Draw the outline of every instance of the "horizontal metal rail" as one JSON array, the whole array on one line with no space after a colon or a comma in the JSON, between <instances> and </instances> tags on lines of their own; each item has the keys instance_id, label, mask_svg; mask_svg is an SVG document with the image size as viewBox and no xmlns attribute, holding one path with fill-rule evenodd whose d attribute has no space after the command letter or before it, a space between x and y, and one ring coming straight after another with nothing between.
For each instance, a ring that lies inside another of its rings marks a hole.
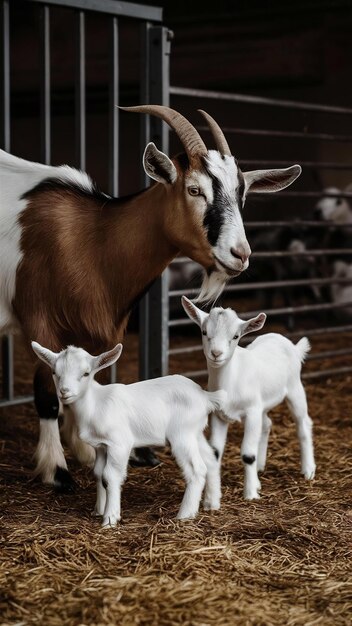
<instances>
[{"instance_id":1,"label":"horizontal metal rail","mask_svg":"<svg viewBox=\"0 0 352 626\"><path fill-rule=\"evenodd\" d=\"M314 372L303 373L300 377L304 380L310 380L345 374L352 372L352 366L348 366L344 367L330 369L322 370ZM198 370L192 371L182 372L182 375L192 379L197 378L205 377L209 374L207 370Z\"/></svg>"},{"instance_id":2,"label":"horizontal metal rail","mask_svg":"<svg viewBox=\"0 0 352 626\"><path fill-rule=\"evenodd\" d=\"M352 278L347 279L345 278L326 278L322 279L303 279L281 280L274 281L232 284L225 287L224 293L240 292L245 291L252 291L256 289L275 289L283 287L312 286L324 286L334 284L346 284L344 285L352 284ZM180 297L183 295L194 295L199 293L199 288L187 288L189 289L173 290L169 291L169 298Z\"/></svg>"},{"instance_id":3,"label":"horizontal metal rail","mask_svg":"<svg viewBox=\"0 0 352 626\"><path fill-rule=\"evenodd\" d=\"M352 108L334 106L279 99L257 96L253 96L245 94L237 94L225 92L208 90L187 88L170 86L170 94L176 96L184 96L219 100L233 102L265 106L284 108L289 108L295 110L311 111L319 113L329 114L352 115Z\"/></svg>"},{"instance_id":4,"label":"horizontal metal rail","mask_svg":"<svg viewBox=\"0 0 352 626\"><path fill-rule=\"evenodd\" d=\"M296 338L300 338L306 336L310 338L314 336L332 334L346 332L352 332L352 325L346 325L344 326L328 327L313 329L305 329L298 331L290 332L284 335L289 339ZM179 355L185 353L191 353L200 351L203 349L201 343L179 348L173 348L169 350L169 356ZM242 341L243 344L247 345L256 339L254 338L249 338L245 337Z\"/></svg>"},{"instance_id":5,"label":"horizontal metal rail","mask_svg":"<svg viewBox=\"0 0 352 626\"><path fill-rule=\"evenodd\" d=\"M9 399L0 399L0 409L16 405L25 404L31 403L34 399L34 397L29 395L27 396L13 397Z\"/></svg>"},{"instance_id":6,"label":"horizontal metal rail","mask_svg":"<svg viewBox=\"0 0 352 626\"><path fill-rule=\"evenodd\" d=\"M329 256L335 255L344 256L352 254L352 248L343 248L341 249L336 248L332 249L316 249L306 250L298 252L288 251L260 251L251 253L251 258L268 258L301 257L324 256L326 255Z\"/></svg>"},{"instance_id":7,"label":"horizontal metal rail","mask_svg":"<svg viewBox=\"0 0 352 626\"><path fill-rule=\"evenodd\" d=\"M344 303L321 303L314 305L303 305L295 307L285 307L273 309L267 309L266 312L268 316L278 316L290 314L300 314L313 311L318 312L335 309L352 307L352 301ZM169 320L169 327L187 326L193 324L192 320L185 318L179 318L177 319ZM263 311L259 309L257 310L240 313L241 317L245 319L256 316Z\"/></svg>"},{"instance_id":8,"label":"horizontal metal rail","mask_svg":"<svg viewBox=\"0 0 352 626\"><path fill-rule=\"evenodd\" d=\"M244 128L222 127L223 132L227 135L231 134L240 135L245 135L259 137L281 138L310 140L317 141L325 141L349 143L352 142L352 135L347 135L323 133L312 133L301 131L283 131L267 129L254 129ZM209 128L204 126L198 126L197 124L196 129L202 132L209 132Z\"/></svg>"},{"instance_id":9,"label":"horizontal metal rail","mask_svg":"<svg viewBox=\"0 0 352 626\"><path fill-rule=\"evenodd\" d=\"M53 5L61 7L66 7L72 9L80 9L86 11L91 11L125 17L155 22L162 22L162 7L144 5L135 3L112 0L27 0L27 2L48 5Z\"/></svg>"},{"instance_id":10,"label":"horizontal metal rail","mask_svg":"<svg viewBox=\"0 0 352 626\"><path fill-rule=\"evenodd\" d=\"M323 228L329 230L343 230L346 228L352 228L352 223L344 223L338 224L332 221L302 220L297 220L293 219L288 221L268 221L248 221L244 222L246 229L251 228L277 228L281 227L294 228L300 229L299 228L305 229L307 227L319 228Z\"/></svg>"},{"instance_id":11,"label":"horizontal metal rail","mask_svg":"<svg viewBox=\"0 0 352 626\"><path fill-rule=\"evenodd\" d=\"M302 168L315 169L343 170L352 170L352 163L342 163L305 161L299 160L299 164L300 164ZM257 160L239 159L239 162L242 168L244 166L254 168L252 167L269 168L288 167L292 165L292 161L280 160L276 161L268 160Z\"/></svg>"}]
</instances>

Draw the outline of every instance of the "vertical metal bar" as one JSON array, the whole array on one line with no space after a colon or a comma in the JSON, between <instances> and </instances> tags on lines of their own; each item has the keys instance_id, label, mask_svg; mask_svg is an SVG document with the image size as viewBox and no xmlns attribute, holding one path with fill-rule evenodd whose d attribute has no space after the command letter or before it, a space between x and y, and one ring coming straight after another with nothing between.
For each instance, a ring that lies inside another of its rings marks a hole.
<instances>
[{"instance_id":1,"label":"vertical metal bar","mask_svg":"<svg viewBox=\"0 0 352 626\"><path fill-rule=\"evenodd\" d=\"M76 35L77 39L76 52L76 69L75 92L75 135L76 157L76 163L80 169L86 170L86 94L85 90L86 86L85 63L85 13L82 11L77 11L76 16Z\"/></svg>"},{"instance_id":2,"label":"vertical metal bar","mask_svg":"<svg viewBox=\"0 0 352 626\"><path fill-rule=\"evenodd\" d=\"M114 16L111 20L110 43L110 65L109 88L109 153L109 181L110 193L114 196L118 195L119 154L119 118L117 106L119 101L119 70L118 41L118 19Z\"/></svg>"},{"instance_id":3,"label":"vertical metal bar","mask_svg":"<svg viewBox=\"0 0 352 626\"><path fill-rule=\"evenodd\" d=\"M9 0L3 0L0 8L1 12L0 19L0 40L1 56L0 83L0 145L5 151L10 151L10 23ZM1 363L2 367L2 396L8 400L12 400L14 396L14 376L13 357L14 351L13 340L13 336L4 336L1 341L2 353Z\"/></svg>"},{"instance_id":4,"label":"vertical metal bar","mask_svg":"<svg viewBox=\"0 0 352 626\"><path fill-rule=\"evenodd\" d=\"M110 193L116 197L119 191L119 116L117 107L119 100L119 52L118 47L119 43L118 34L118 18L112 17L110 25L110 60L109 83L109 185ZM110 369L110 380L112 383L117 381L116 363Z\"/></svg>"},{"instance_id":5,"label":"vertical metal bar","mask_svg":"<svg viewBox=\"0 0 352 626\"><path fill-rule=\"evenodd\" d=\"M168 320L169 316L168 305L168 270L166 270L161 277L156 280L140 304L140 343L139 374L141 379L151 378L167 374L168 368L168 355L169 339ZM170 32L167 28L145 24L143 38L144 50L142 54L145 76L143 83L142 102L169 105L169 74ZM152 117L142 133L143 142L152 141L162 150L168 153L168 127L158 118Z\"/></svg>"},{"instance_id":6,"label":"vertical metal bar","mask_svg":"<svg viewBox=\"0 0 352 626\"><path fill-rule=\"evenodd\" d=\"M0 35L1 39L1 48L2 54L0 74L0 91L1 95L0 104L1 117L0 122L1 126L0 131L0 143L4 150L9 151L10 149L10 27L9 4L9 0L2 0L1 9L1 31Z\"/></svg>"},{"instance_id":7,"label":"vertical metal bar","mask_svg":"<svg viewBox=\"0 0 352 626\"><path fill-rule=\"evenodd\" d=\"M48 6L44 6L41 10L40 16L41 18L40 28L41 60L41 121L41 159L46 164L50 164L51 160L51 99L50 52L50 10Z\"/></svg>"}]
</instances>

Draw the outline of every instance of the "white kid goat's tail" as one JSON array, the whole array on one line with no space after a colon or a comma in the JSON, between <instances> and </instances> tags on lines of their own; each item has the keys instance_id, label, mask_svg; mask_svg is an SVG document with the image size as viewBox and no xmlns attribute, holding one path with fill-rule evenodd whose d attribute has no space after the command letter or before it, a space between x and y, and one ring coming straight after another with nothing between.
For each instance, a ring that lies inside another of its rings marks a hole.
<instances>
[{"instance_id":1,"label":"white kid goat's tail","mask_svg":"<svg viewBox=\"0 0 352 626\"><path fill-rule=\"evenodd\" d=\"M302 337L295 346L299 356L301 362L303 363L308 353L311 349L311 346L309 341L307 337Z\"/></svg>"},{"instance_id":2,"label":"white kid goat's tail","mask_svg":"<svg viewBox=\"0 0 352 626\"><path fill-rule=\"evenodd\" d=\"M224 411L225 405L227 401L228 395L225 390L219 390L212 392L206 392L208 397L208 409L209 413L217 411Z\"/></svg>"}]
</instances>

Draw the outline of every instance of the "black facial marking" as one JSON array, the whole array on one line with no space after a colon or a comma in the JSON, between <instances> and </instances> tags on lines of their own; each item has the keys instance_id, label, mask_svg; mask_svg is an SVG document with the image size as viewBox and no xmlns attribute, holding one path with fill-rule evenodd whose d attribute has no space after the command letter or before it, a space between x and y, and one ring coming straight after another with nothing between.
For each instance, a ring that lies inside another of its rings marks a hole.
<instances>
[{"instance_id":1,"label":"black facial marking","mask_svg":"<svg viewBox=\"0 0 352 626\"><path fill-rule=\"evenodd\" d=\"M214 453L214 457L215 455L216 460L219 460L219 452L213 445L212 448Z\"/></svg>"},{"instance_id":2,"label":"black facial marking","mask_svg":"<svg viewBox=\"0 0 352 626\"><path fill-rule=\"evenodd\" d=\"M250 456L244 455L242 457L243 462L251 465L255 460L255 455Z\"/></svg>"},{"instance_id":3,"label":"black facial marking","mask_svg":"<svg viewBox=\"0 0 352 626\"><path fill-rule=\"evenodd\" d=\"M229 208L228 198L224 195L221 182L208 171L208 173L212 180L213 194L213 204L208 203L203 223L207 231L207 237L211 246L215 246L219 237L220 231L225 219L226 208Z\"/></svg>"},{"instance_id":4,"label":"black facial marking","mask_svg":"<svg viewBox=\"0 0 352 626\"><path fill-rule=\"evenodd\" d=\"M238 167L238 176L239 184L237 190L237 201L239 209L242 212L244 204L244 198L245 184L244 177L241 170Z\"/></svg>"}]
</instances>

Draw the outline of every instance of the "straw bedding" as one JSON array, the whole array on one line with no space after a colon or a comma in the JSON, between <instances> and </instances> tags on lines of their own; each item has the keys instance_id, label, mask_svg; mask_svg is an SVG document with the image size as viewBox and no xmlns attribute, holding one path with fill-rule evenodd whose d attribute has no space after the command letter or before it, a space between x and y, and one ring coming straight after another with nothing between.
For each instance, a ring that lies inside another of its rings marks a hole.
<instances>
[{"instance_id":1,"label":"straw bedding","mask_svg":"<svg viewBox=\"0 0 352 626\"><path fill-rule=\"evenodd\" d=\"M168 450L159 452L163 464L153 469L130 469L122 500L123 521L117 529L101 530L98 521L90 517L95 498L94 480L89 471L69 460L78 488L74 495L55 494L50 487L30 478L38 425L32 405L3 409L0 424L1 507L0 512L0 625L60 625L185 626L335 626L351 624L352 598L351 415L351 377L306 385L315 431L317 478L309 485L299 474L298 447L294 427L284 407L275 410L266 471L262 477L262 499L255 502L244 502L242 498L243 473L239 456L241 428L232 427L224 461L222 510L214 513L201 513L195 521L177 522L175 518L183 493L183 482ZM21 389L26 390L30 377L30 369L21 357L18 367ZM135 376L136 356L125 361L132 364L126 378ZM133 336L126 352L135 355Z\"/></svg>"}]
</instances>

